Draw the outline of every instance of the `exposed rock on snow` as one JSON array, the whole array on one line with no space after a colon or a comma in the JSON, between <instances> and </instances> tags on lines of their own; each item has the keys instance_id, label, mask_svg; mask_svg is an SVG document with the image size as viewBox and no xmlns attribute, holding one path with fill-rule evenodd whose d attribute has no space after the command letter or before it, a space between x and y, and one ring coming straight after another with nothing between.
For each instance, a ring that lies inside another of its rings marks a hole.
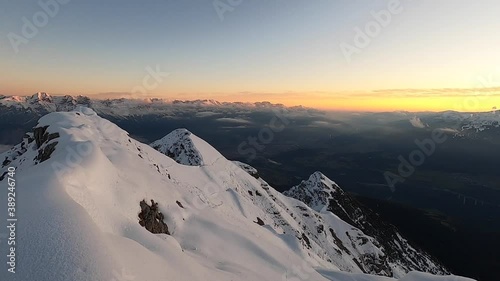
<instances>
[{"instance_id":1,"label":"exposed rock on snow","mask_svg":"<svg viewBox=\"0 0 500 281\"><path fill-rule=\"evenodd\" d=\"M154 234L158 234L162 233L170 235L167 224L163 221L165 216L158 210L158 203L154 202L154 200L151 200L151 206L146 203L144 199L140 203L141 211L139 214L139 224L144 227L149 231Z\"/></svg>"},{"instance_id":2,"label":"exposed rock on snow","mask_svg":"<svg viewBox=\"0 0 500 281\"><path fill-rule=\"evenodd\" d=\"M262 221L262 219L258 217L257 216L257 221L255 221L255 223L261 226L265 225L264 221Z\"/></svg>"},{"instance_id":3,"label":"exposed rock on snow","mask_svg":"<svg viewBox=\"0 0 500 281\"><path fill-rule=\"evenodd\" d=\"M57 141L49 142L54 139L61 137L58 132L53 133L49 133L47 130L49 126L43 126L41 127L37 127L33 129L33 133L34 139L38 149L38 154L35 159L39 163L43 162L49 159L51 155L55 150L56 146L58 143Z\"/></svg>"},{"instance_id":4,"label":"exposed rock on snow","mask_svg":"<svg viewBox=\"0 0 500 281\"><path fill-rule=\"evenodd\" d=\"M46 145L38 150L38 154L36 158L34 159L37 160L39 164L40 163L45 161L49 159L51 155L55 150L56 146L59 143L57 142L53 142L51 143Z\"/></svg>"}]
</instances>

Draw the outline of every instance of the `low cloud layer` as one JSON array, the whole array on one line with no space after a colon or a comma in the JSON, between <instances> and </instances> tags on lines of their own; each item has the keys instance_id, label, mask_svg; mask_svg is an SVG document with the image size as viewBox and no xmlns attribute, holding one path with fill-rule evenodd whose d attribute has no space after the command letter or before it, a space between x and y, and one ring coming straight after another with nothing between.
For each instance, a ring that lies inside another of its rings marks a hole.
<instances>
[{"instance_id":1,"label":"low cloud layer","mask_svg":"<svg viewBox=\"0 0 500 281\"><path fill-rule=\"evenodd\" d=\"M415 116L416 117L414 117L409 120L412 126L413 126L417 128L425 128L426 126L421 120L421 119Z\"/></svg>"},{"instance_id":2,"label":"low cloud layer","mask_svg":"<svg viewBox=\"0 0 500 281\"><path fill-rule=\"evenodd\" d=\"M209 117L219 115L221 114L219 113L207 111L202 111L204 112L199 112L194 116L202 118L205 117Z\"/></svg>"},{"instance_id":3,"label":"low cloud layer","mask_svg":"<svg viewBox=\"0 0 500 281\"><path fill-rule=\"evenodd\" d=\"M220 122L224 122L238 124L250 124L253 123L249 121L244 119L238 118L217 118L219 119L215 119Z\"/></svg>"}]
</instances>

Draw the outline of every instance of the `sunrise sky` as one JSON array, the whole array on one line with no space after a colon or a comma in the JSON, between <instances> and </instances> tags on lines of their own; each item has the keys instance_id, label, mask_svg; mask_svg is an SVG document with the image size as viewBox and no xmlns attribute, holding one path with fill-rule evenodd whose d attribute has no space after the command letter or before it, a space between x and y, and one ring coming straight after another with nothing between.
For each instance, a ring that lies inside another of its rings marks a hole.
<instances>
[{"instance_id":1,"label":"sunrise sky","mask_svg":"<svg viewBox=\"0 0 500 281\"><path fill-rule=\"evenodd\" d=\"M226 6L237 1L220 0L212 1L117 1L40 0L44 3L57 3L57 9L43 21L44 8L36 1L17 1L1 0L0 93L6 95L29 95L41 90L53 94L80 94L99 97L130 96L140 98L148 96L170 99L202 99L211 98L223 101L267 101L339 110L433 110L486 111L500 105L500 18L500 2L491 0L477 2L463 1L402 0L398 3L389 1L320 0L316 1L291 0L261 1L242 0L237 6ZM346 59L340 44L355 46L356 27L363 30L375 20L372 12L386 11L397 6L397 13L390 13L391 19L369 38L370 42ZM26 23L38 24L37 31L25 37ZM149 78L148 69L162 72L157 80Z\"/></svg>"}]
</instances>

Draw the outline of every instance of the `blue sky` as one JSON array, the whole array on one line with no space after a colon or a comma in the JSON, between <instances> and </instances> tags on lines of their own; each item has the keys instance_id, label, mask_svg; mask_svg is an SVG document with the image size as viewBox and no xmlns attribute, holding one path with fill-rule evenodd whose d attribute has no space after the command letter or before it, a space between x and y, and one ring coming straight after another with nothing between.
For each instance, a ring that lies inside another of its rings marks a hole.
<instances>
[{"instance_id":1,"label":"blue sky","mask_svg":"<svg viewBox=\"0 0 500 281\"><path fill-rule=\"evenodd\" d=\"M401 0L402 13L391 15L390 25L382 28L368 46L347 60L338 45L343 42L354 45L355 27L364 30L366 24L374 20L371 13L387 9L389 1L304 0L255 1L243 0L220 18L212 1L73 1L60 6L58 13L48 21L28 43L19 45L19 53L15 53L8 37L9 32L22 35L23 16L30 20L42 9L37 1L19 1L1 0L0 5L1 35L0 56L2 62L0 94L28 94L41 90L57 94L88 94L128 92L142 81L146 74L145 67L158 67L171 75L148 92L152 95L166 97L182 95L189 97L217 97L239 93L256 93L255 97L268 94L311 93L334 94L347 91L365 91L389 89L472 88L477 77L496 70L500 64L500 36L495 36L500 28L500 3L493 1L474 2L470 1L421 1Z\"/></svg>"}]
</instances>

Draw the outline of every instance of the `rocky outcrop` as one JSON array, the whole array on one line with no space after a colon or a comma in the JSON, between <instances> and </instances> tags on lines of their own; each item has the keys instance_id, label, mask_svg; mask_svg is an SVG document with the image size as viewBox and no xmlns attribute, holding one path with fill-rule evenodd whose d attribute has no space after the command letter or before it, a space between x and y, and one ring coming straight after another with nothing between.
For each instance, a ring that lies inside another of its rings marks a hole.
<instances>
[{"instance_id":1,"label":"rocky outcrop","mask_svg":"<svg viewBox=\"0 0 500 281\"><path fill-rule=\"evenodd\" d=\"M11 163L11 159L10 161L7 156L6 156L3 162L2 163L2 167L4 167Z\"/></svg>"},{"instance_id":2,"label":"rocky outcrop","mask_svg":"<svg viewBox=\"0 0 500 281\"><path fill-rule=\"evenodd\" d=\"M264 221L261 219L261 218L257 217L257 221L255 221L253 222L261 226L265 225Z\"/></svg>"},{"instance_id":3,"label":"rocky outcrop","mask_svg":"<svg viewBox=\"0 0 500 281\"><path fill-rule=\"evenodd\" d=\"M35 127L33 130L33 138L36 144L38 150L38 154L34 159L36 163L40 163L45 161L49 159L53 152L54 152L58 142L49 142L52 140L60 137L60 134L57 132L53 133L49 133L47 130L49 126L44 126L40 127ZM28 142L31 140L28 138Z\"/></svg>"},{"instance_id":4,"label":"rocky outcrop","mask_svg":"<svg viewBox=\"0 0 500 281\"><path fill-rule=\"evenodd\" d=\"M154 234L161 234L161 233L170 235L170 233L167 225L164 221L164 215L159 211L158 207L158 203L154 202L154 200L151 200L151 206L143 199L140 203L141 212L139 214L139 224L144 227L150 232Z\"/></svg>"},{"instance_id":5,"label":"rocky outcrop","mask_svg":"<svg viewBox=\"0 0 500 281\"><path fill-rule=\"evenodd\" d=\"M33 159L35 165L48 160L56 149L58 141L52 141L60 137L59 132L50 133L48 130L49 126L34 127L32 132L27 132L23 137L23 141L3 154L4 156L2 160L0 160L0 169L6 168L17 160L25 161L26 152L31 151L39 152Z\"/></svg>"},{"instance_id":6,"label":"rocky outcrop","mask_svg":"<svg viewBox=\"0 0 500 281\"><path fill-rule=\"evenodd\" d=\"M34 139L38 148L40 148L42 144L48 142L53 139L57 138L60 136L58 132L54 133L51 134L47 132L47 128L50 126L44 126L42 127L35 127L33 131Z\"/></svg>"},{"instance_id":7,"label":"rocky outcrop","mask_svg":"<svg viewBox=\"0 0 500 281\"><path fill-rule=\"evenodd\" d=\"M37 157L34 159L37 160L39 164L40 163L50 159L51 154L55 151L56 145L57 147L58 142L53 142L49 144L48 144L42 148L39 149Z\"/></svg>"}]
</instances>

